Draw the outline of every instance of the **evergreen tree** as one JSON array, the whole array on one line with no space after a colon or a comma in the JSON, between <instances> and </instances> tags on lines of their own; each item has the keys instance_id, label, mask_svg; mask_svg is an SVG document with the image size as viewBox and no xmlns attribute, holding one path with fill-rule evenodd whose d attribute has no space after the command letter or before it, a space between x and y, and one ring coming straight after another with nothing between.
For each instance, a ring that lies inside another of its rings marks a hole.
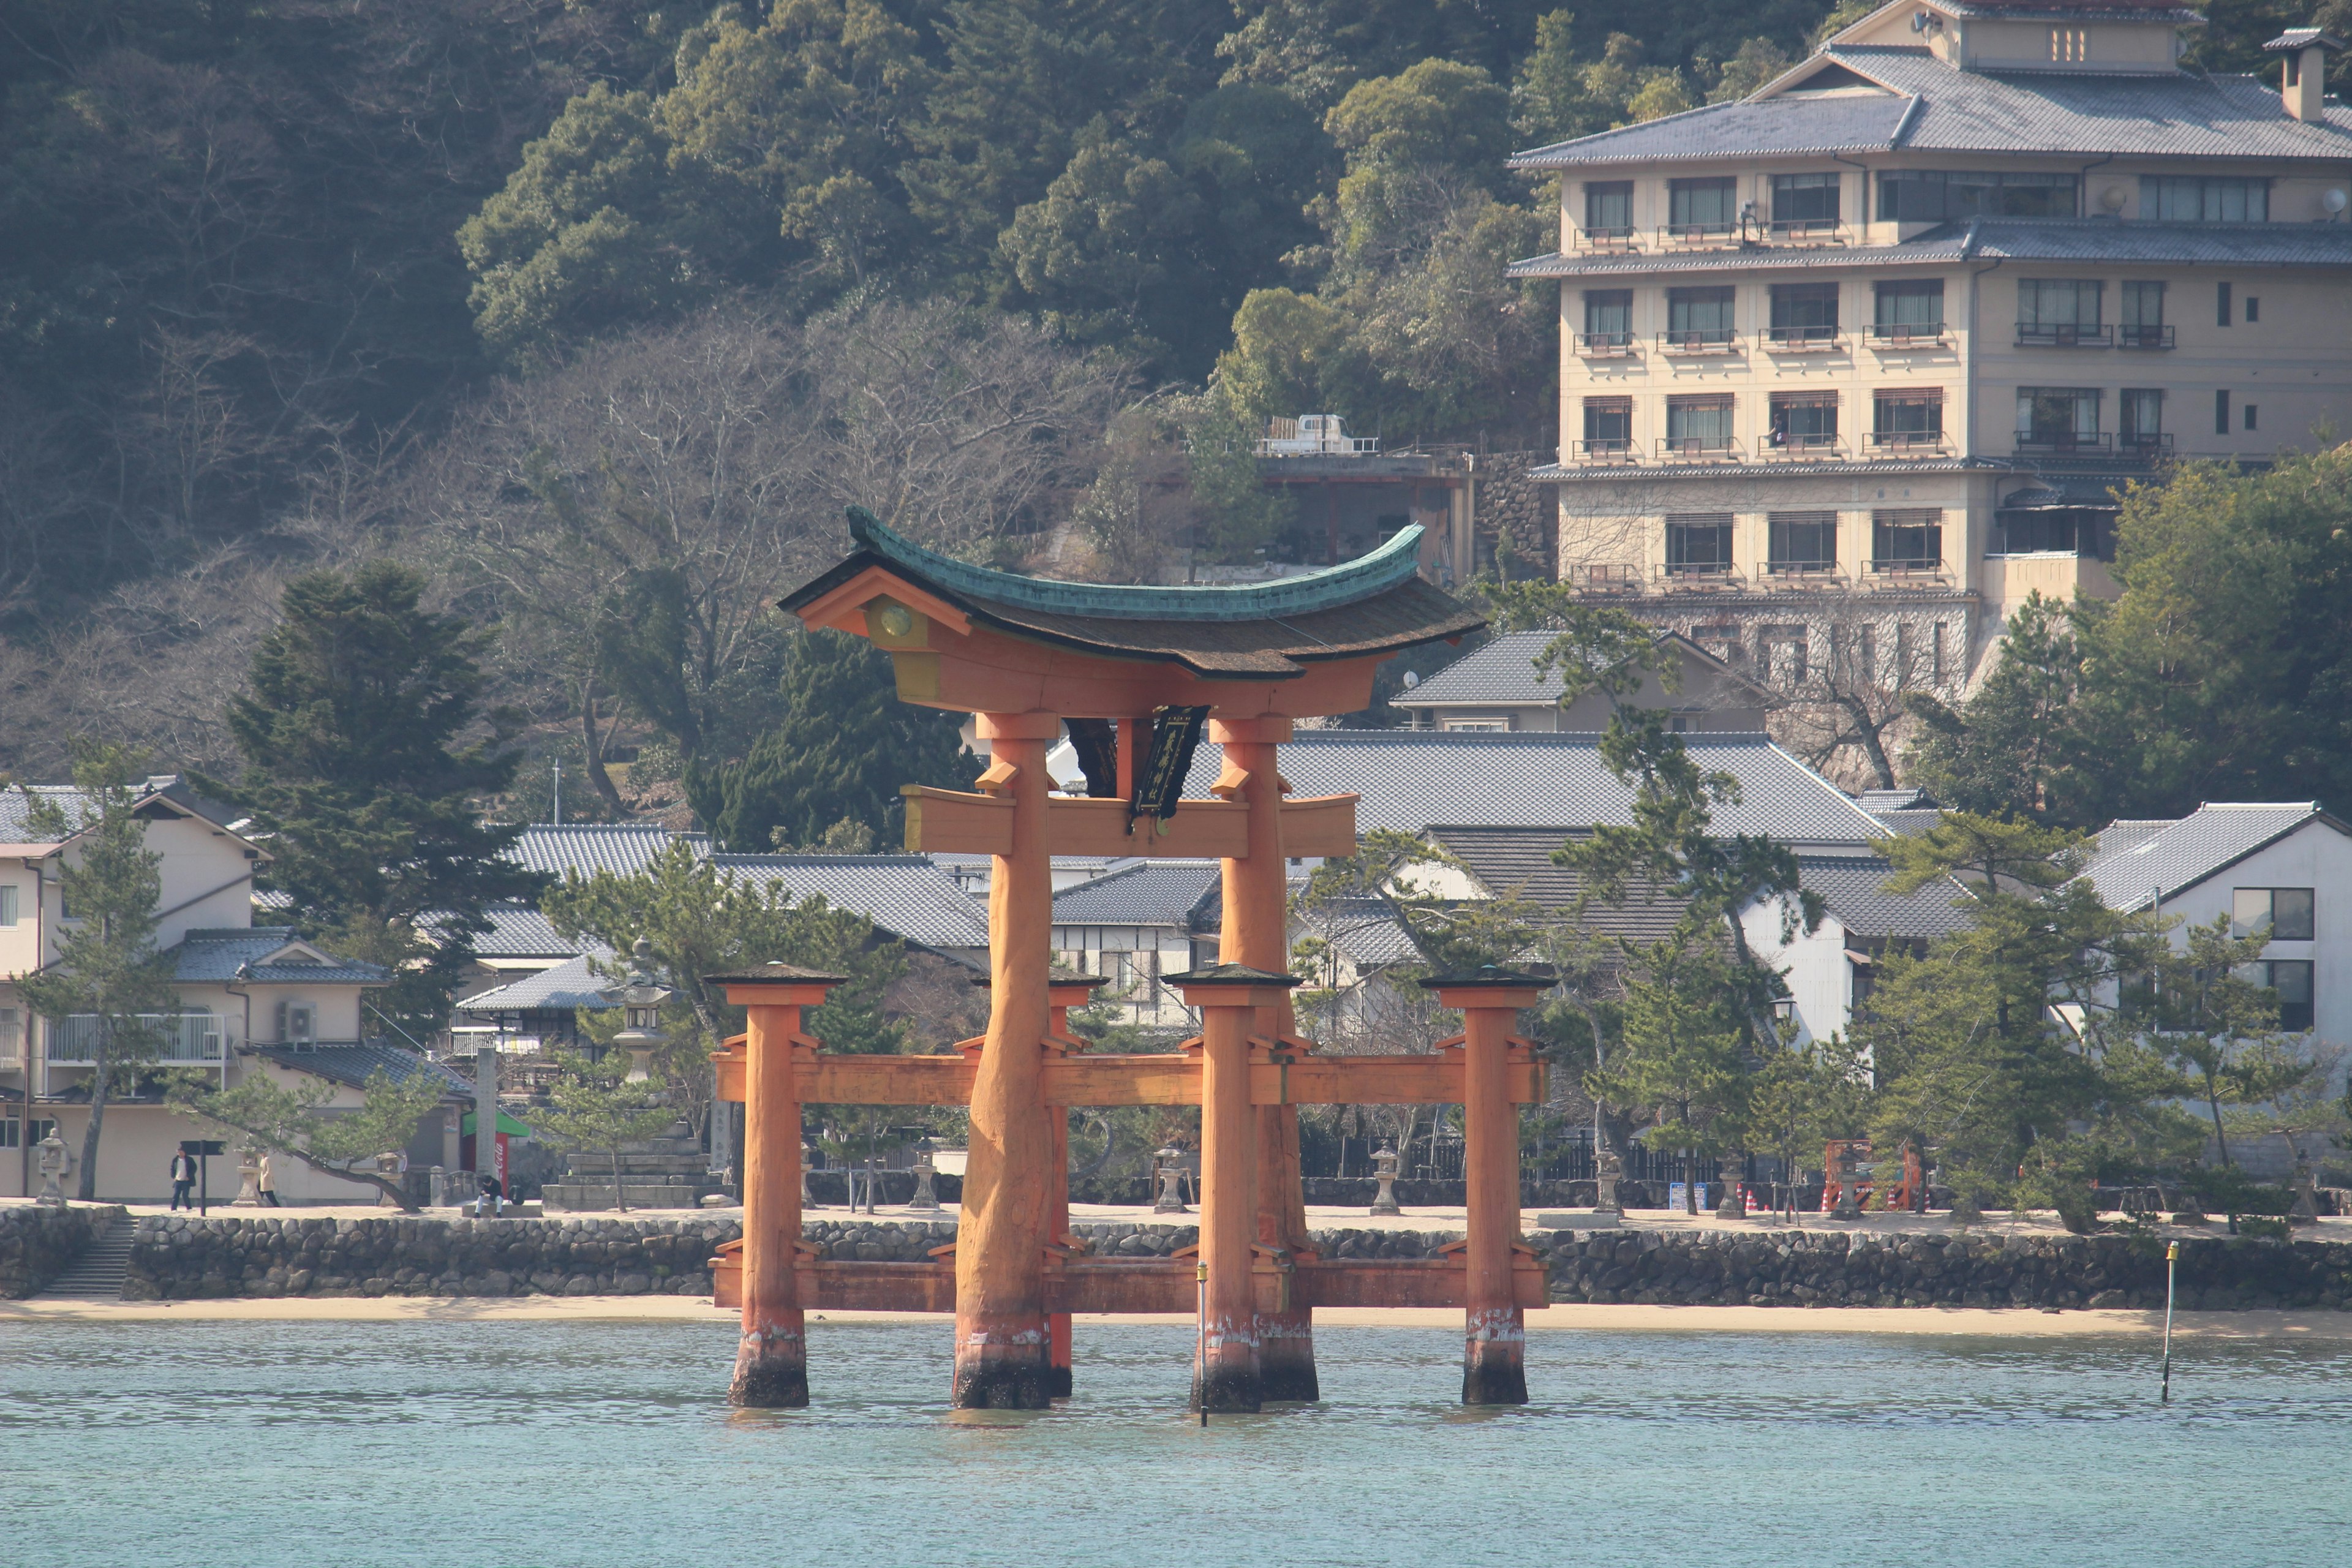
<instances>
[{"instance_id":1,"label":"evergreen tree","mask_svg":"<svg viewBox=\"0 0 2352 1568\"><path fill-rule=\"evenodd\" d=\"M899 837L903 826L902 784L959 784L968 771L954 718L898 700L890 658L861 639L819 629L793 638L781 683L782 710L774 728L759 737L740 763L693 764L685 774L688 800L720 841L739 852L761 853L778 846L814 844L844 820L869 826L885 841Z\"/></svg>"},{"instance_id":2,"label":"evergreen tree","mask_svg":"<svg viewBox=\"0 0 2352 1568\"><path fill-rule=\"evenodd\" d=\"M1985 816L2007 816L2085 826L2084 813L2096 811L2081 772L2084 763L2070 730L2083 679L2082 661L2063 606L2035 592L2011 617L1992 668L1965 706L1955 710L1929 693L1908 692L1904 703L1920 725L1906 760L1910 780L1950 809Z\"/></svg>"},{"instance_id":3,"label":"evergreen tree","mask_svg":"<svg viewBox=\"0 0 2352 1568\"><path fill-rule=\"evenodd\" d=\"M379 1155L404 1151L426 1117L436 1111L451 1092L447 1079L418 1057L397 1074L380 1068L371 1073L362 1089L362 1105L329 1107L341 1086L313 1078L289 1088L259 1070L247 1074L236 1086L223 1091L209 1073L176 1073L166 1093L166 1103L174 1110L287 1153L321 1173L372 1185L410 1214L418 1210L398 1177L383 1174L373 1167Z\"/></svg>"},{"instance_id":4,"label":"evergreen tree","mask_svg":"<svg viewBox=\"0 0 2352 1568\"><path fill-rule=\"evenodd\" d=\"M44 967L16 978L18 994L33 1017L86 1019L92 1068L78 1188L80 1202L94 1201L102 1124L110 1098L134 1087L140 1070L159 1054L163 1037L141 1016L175 1011L174 960L156 948L162 857L145 847L145 824L139 816L128 757L120 748L84 744L78 747L73 778L83 798L74 815L26 791L27 826L41 838L77 840L67 851L58 874L66 921L58 927L56 957Z\"/></svg>"},{"instance_id":5,"label":"evergreen tree","mask_svg":"<svg viewBox=\"0 0 2352 1568\"><path fill-rule=\"evenodd\" d=\"M235 785L210 785L247 810L273 856L261 885L286 895L298 925L349 955L383 963L398 976L383 1004L389 1014L429 1026L446 1012L447 990L487 924L487 905L535 894L541 879L507 857L520 830L485 823L481 800L510 784L517 761L495 738L476 739L487 633L419 606L425 579L412 569L380 561L348 574L325 571L299 577L285 590L282 620L255 651L247 691L231 700L227 719L247 766Z\"/></svg>"},{"instance_id":6,"label":"evergreen tree","mask_svg":"<svg viewBox=\"0 0 2352 1568\"><path fill-rule=\"evenodd\" d=\"M557 1052L558 1077L549 1089L547 1105L533 1109L530 1125L534 1138L567 1153L604 1155L610 1163L616 1210L628 1211L621 1157L627 1145L656 1138L680 1120L677 1111L667 1103L667 1082L658 1074L634 1083L626 1080L632 1063L625 1050L611 1049L599 1060L576 1052Z\"/></svg>"}]
</instances>

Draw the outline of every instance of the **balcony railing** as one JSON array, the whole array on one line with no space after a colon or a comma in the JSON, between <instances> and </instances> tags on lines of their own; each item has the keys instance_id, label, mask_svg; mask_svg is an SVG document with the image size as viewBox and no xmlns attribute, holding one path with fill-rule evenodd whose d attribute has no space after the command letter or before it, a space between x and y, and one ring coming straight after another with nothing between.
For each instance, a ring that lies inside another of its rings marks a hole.
<instances>
[{"instance_id":1,"label":"balcony railing","mask_svg":"<svg viewBox=\"0 0 2352 1568\"><path fill-rule=\"evenodd\" d=\"M1589 563L1571 565L1569 570L1569 579L1572 585L1586 593L1605 594L1637 594L1642 591L1643 580L1638 566L1633 563Z\"/></svg>"},{"instance_id":2,"label":"balcony railing","mask_svg":"<svg viewBox=\"0 0 2352 1568\"><path fill-rule=\"evenodd\" d=\"M2105 433L2046 432L2040 433L2019 432L2016 438L2016 449L2020 454L2069 456L2105 454L2111 448L2113 437Z\"/></svg>"},{"instance_id":3,"label":"balcony railing","mask_svg":"<svg viewBox=\"0 0 2352 1568\"><path fill-rule=\"evenodd\" d=\"M1685 248L1707 248L1729 247L1739 243L1741 236L1738 224L1710 224L1668 225L1658 229L1659 243L1669 247Z\"/></svg>"},{"instance_id":4,"label":"balcony railing","mask_svg":"<svg viewBox=\"0 0 2352 1568\"><path fill-rule=\"evenodd\" d=\"M1845 226L1837 219L1775 220L1766 226L1765 231L1770 241L1796 245L1844 245L1847 241Z\"/></svg>"},{"instance_id":5,"label":"balcony railing","mask_svg":"<svg viewBox=\"0 0 2352 1568\"><path fill-rule=\"evenodd\" d=\"M1824 590L1844 587L1846 581L1835 562L1804 561L1769 561L1766 566L1766 581L1774 589L1805 589Z\"/></svg>"},{"instance_id":6,"label":"balcony railing","mask_svg":"<svg viewBox=\"0 0 2352 1568\"><path fill-rule=\"evenodd\" d=\"M2116 438L2117 455L2145 461L2155 461L2169 458L2173 450L2173 437L2170 433L2121 434Z\"/></svg>"},{"instance_id":7,"label":"balcony railing","mask_svg":"<svg viewBox=\"0 0 2352 1568\"><path fill-rule=\"evenodd\" d=\"M2116 328L2116 346L2126 349L2151 350L2169 350L2175 347L2175 328L2169 325L2127 326Z\"/></svg>"},{"instance_id":8,"label":"balcony railing","mask_svg":"<svg viewBox=\"0 0 2352 1568\"><path fill-rule=\"evenodd\" d=\"M2085 347L2107 347L2113 342L2113 329L2107 326L2071 324L2020 324L2017 329L2017 345L2021 346Z\"/></svg>"},{"instance_id":9,"label":"balcony railing","mask_svg":"<svg viewBox=\"0 0 2352 1568\"><path fill-rule=\"evenodd\" d=\"M1843 458L1844 452L1836 435L1791 435L1775 433L1759 448L1759 457L1769 460L1818 461L1833 460Z\"/></svg>"},{"instance_id":10,"label":"balcony railing","mask_svg":"<svg viewBox=\"0 0 2352 1568\"><path fill-rule=\"evenodd\" d=\"M1582 357L1629 357L1633 353L1634 335L1629 331L1580 332L1575 335L1576 353Z\"/></svg>"},{"instance_id":11,"label":"balcony railing","mask_svg":"<svg viewBox=\"0 0 2352 1568\"><path fill-rule=\"evenodd\" d=\"M1948 583L1948 575L1940 561L1924 561L1914 558L1894 559L1874 559L1870 563L1870 574L1884 585L1927 588L1943 586Z\"/></svg>"},{"instance_id":12,"label":"balcony railing","mask_svg":"<svg viewBox=\"0 0 2352 1568\"><path fill-rule=\"evenodd\" d=\"M1889 453L1941 453L1948 450L1947 439L1941 432L1886 431L1872 431L1865 437L1868 447L1874 451Z\"/></svg>"},{"instance_id":13,"label":"balcony railing","mask_svg":"<svg viewBox=\"0 0 2352 1568\"><path fill-rule=\"evenodd\" d=\"M1767 329L1764 335L1767 347L1770 352L1790 353L1838 352L1843 347L1843 335L1835 326L1775 326Z\"/></svg>"},{"instance_id":14,"label":"balcony railing","mask_svg":"<svg viewBox=\"0 0 2352 1568\"><path fill-rule=\"evenodd\" d=\"M138 1015L136 1023L143 1037L140 1046L160 1040L160 1047L151 1059L164 1065L219 1064L235 1042L233 1021L225 1016L195 1013ZM101 1020L99 1015L72 1015L46 1021L44 1059L49 1064L62 1066L94 1066Z\"/></svg>"},{"instance_id":15,"label":"balcony railing","mask_svg":"<svg viewBox=\"0 0 2352 1568\"><path fill-rule=\"evenodd\" d=\"M1742 352L1737 332L1729 328L1661 332L1657 340L1661 353L1676 355L1730 354Z\"/></svg>"},{"instance_id":16,"label":"balcony railing","mask_svg":"<svg viewBox=\"0 0 2352 1568\"><path fill-rule=\"evenodd\" d=\"M1620 253L1637 251L1640 247L1639 234L1633 227L1597 227L1586 226L1576 229L1576 241L1579 248L1588 252Z\"/></svg>"},{"instance_id":17,"label":"balcony railing","mask_svg":"<svg viewBox=\"0 0 2352 1568\"><path fill-rule=\"evenodd\" d=\"M1631 438L1577 439L1572 446L1573 460L1585 463L1631 463L1638 460L1638 453Z\"/></svg>"},{"instance_id":18,"label":"balcony railing","mask_svg":"<svg viewBox=\"0 0 2352 1568\"><path fill-rule=\"evenodd\" d=\"M1657 455L1660 459L1688 462L1738 462L1741 456L1738 443L1732 437L1659 437L1657 443Z\"/></svg>"},{"instance_id":19,"label":"balcony railing","mask_svg":"<svg viewBox=\"0 0 2352 1568\"><path fill-rule=\"evenodd\" d=\"M1869 330L1869 340L1875 348L1897 351L1948 346L1949 340L1947 329L1943 323L1916 324L1875 323Z\"/></svg>"},{"instance_id":20,"label":"balcony railing","mask_svg":"<svg viewBox=\"0 0 2352 1568\"><path fill-rule=\"evenodd\" d=\"M1654 580L1658 587L1667 592L1738 592L1745 587L1744 578L1731 564L1668 563L1654 568Z\"/></svg>"}]
</instances>

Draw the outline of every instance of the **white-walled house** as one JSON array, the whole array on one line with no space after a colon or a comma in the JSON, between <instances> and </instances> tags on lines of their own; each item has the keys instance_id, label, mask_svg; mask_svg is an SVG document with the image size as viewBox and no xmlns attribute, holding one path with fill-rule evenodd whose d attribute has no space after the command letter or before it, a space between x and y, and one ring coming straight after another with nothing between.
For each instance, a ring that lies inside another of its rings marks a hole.
<instances>
[{"instance_id":1,"label":"white-walled house","mask_svg":"<svg viewBox=\"0 0 2352 1568\"><path fill-rule=\"evenodd\" d=\"M1924 952L1927 944L1965 924L1966 889L1948 878L1911 894L1895 894L1885 888L1894 868L1877 856L1804 856L1799 858L1801 887L1822 900L1823 916L1811 932L1804 931L1794 898L1759 900L1742 913L1742 927L1752 950L1781 972L1790 994L1786 1012L1801 1045L1845 1032L1854 1009L1868 996L1877 963L1891 951Z\"/></svg>"},{"instance_id":2,"label":"white-walled house","mask_svg":"<svg viewBox=\"0 0 2352 1568\"><path fill-rule=\"evenodd\" d=\"M161 856L158 946L173 957L177 1010L152 1020L165 1037L159 1065L215 1071L226 1087L253 1073L333 1087L325 1107L359 1107L368 1070L440 1072L414 1053L367 1041L362 995L389 977L379 965L346 961L280 927L253 927L253 879L268 852L228 820L230 815L169 776L147 780L135 805L151 850ZM24 791L0 793L0 1196L25 1196L39 1190L34 1147L54 1129L78 1160L89 1115L92 1018L31 1018L17 991L16 978L57 960L60 932L73 921L62 900L58 870L79 855L79 834L47 837L33 828ZM110 1098L99 1156L98 1195L104 1200L160 1203L170 1197L169 1163L178 1143L206 1132L164 1108L153 1089ZM278 1161L278 1192L283 1202L373 1202L374 1188L313 1172L289 1158ZM71 787L37 786L32 791L78 821L85 798ZM444 1131L430 1118L410 1152L440 1162ZM225 1202L236 1192L235 1160L214 1164L216 1197ZM455 1099L465 1085L447 1074Z\"/></svg>"}]
</instances>

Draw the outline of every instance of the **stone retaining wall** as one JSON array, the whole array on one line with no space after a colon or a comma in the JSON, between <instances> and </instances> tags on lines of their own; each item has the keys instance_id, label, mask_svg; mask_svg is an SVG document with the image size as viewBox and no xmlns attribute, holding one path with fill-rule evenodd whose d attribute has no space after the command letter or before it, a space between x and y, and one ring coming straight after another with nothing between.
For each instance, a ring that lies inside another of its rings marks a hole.
<instances>
[{"instance_id":1,"label":"stone retaining wall","mask_svg":"<svg viewBox=\"0 0 2352 1568\"><path fill-rule=\"evenodd\" d=\"M127 1219L127 1210L118 1205L70 1205L62 1209L26 1204L0 1207L0 1300L24 1300L47 1285L106 1229Z\"/></svg>"},{"instance_id":2,"label":"stone retaining wall","mask_svg":"<svg viewBox=\"0 0 2352 1568\"><path fill-rule=\"evenodd\" d=\"M124 1297L134 1300L300 1295L496 1296L709 1293L709 1258L719 1244L740 1236L740 1219L419 1220L198 1219L173 1215L139 1219ZM2022 1237L1982 1233L1889 1237L1811 1231L1531 1231L1525 1238L1549 1265L1554 1301L1813 1306L2152 1307L2163 1301L2161 1247L2124 1237ZM2352 1308L2352 1243L2213 1237L2183 1241L2179 1279L2182 1309ZM827 1258L918 1262L956 1237L954 1222L812 1216L803 1234ZM1460 1231L1339 1228L1310 1233L1310 1242L1331 1258L1428 1257ZM1197 1241L1195 1225L1097 1223L1072 1226L1100 1256L1165 1257ZM0 1229L0 1294L6 1284L6 1229Z\"/></svg>"}]
</instances>

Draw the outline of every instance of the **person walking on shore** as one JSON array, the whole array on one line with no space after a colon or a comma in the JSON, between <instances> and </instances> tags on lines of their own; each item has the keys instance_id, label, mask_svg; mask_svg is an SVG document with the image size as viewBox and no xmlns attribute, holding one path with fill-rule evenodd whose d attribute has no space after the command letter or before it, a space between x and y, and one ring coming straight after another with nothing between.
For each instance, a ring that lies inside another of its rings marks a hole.
<instances>
[{"instance_id":1,"label":"person walking on shore","mask_svg":"<svg viewBox=\"0 0 2352 1568\"><path fill-rule=\"evenodd\" d=\"M258 1191L262 1206L282 1207L276 1192L276 1156L274 1151L265 1151L260 1159L258 1170Z\"/></svg>"},{"instance_id":2,"label":"person walking on shore","mask_svg":"<svg viewBox=\"0 0 2352 1568\"><path fill-rule=\"evenodd\" d=\"M183 1207L194 1208L193 1191L197 1177L196 1162L183 1147L174 1155L170 1165L172 1190L171 1211L176 1211Z\"/></svg>"}]
</instances>

